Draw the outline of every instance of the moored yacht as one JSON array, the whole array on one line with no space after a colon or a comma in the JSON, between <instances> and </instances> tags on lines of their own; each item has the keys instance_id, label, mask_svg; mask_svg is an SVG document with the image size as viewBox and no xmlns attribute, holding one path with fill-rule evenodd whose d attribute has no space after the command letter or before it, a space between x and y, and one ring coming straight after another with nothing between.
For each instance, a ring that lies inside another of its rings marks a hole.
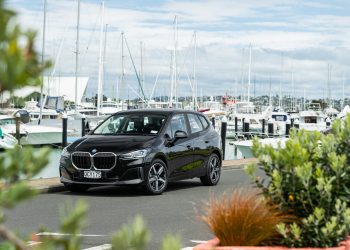
<instances>
[{"instance_id":1,"label":"moored yacht","mask_svg":"<svg viewBox=\"0 0 350 250\"><path fill-rule=\"evenodd\" d=\"M299 121L299 128L311 131L319 131L321 132L326 130L327 129L327 125L325 120L326 118L324 114L320 111L312 110L306 110L301 112L300 111L298 123Z\"/></svg>"},{"instance_id":2,"label":"moored yacht","mask_svg":"<svg viewBox=\"0 0 350 250\"><path fill-rule=\"evenodd\" d=\"M110 115L123 110L127 110L127 104L122 102L111 101L110 99L106 101L103 101L100 107L100 111L99 111L101 115Z\"/></svg>"},{"instance_id":3,"label":"moored yacht","mask_svg":"<svg viewBox=\"0 0 350 250\"><path fill-rule=\"evenodd\" d=\"M9 149L14 147L18 143L17 139L13 136L7 133L3 132L1 128L0 129L0 150Z\"/></svg>"},{"instance_id":4,"label":"moored yacht","mask_svg":"<svg viewBox=\"0 0 350 250\"><path fill-rule=\"evenodd\" d=\"M31 125L20 123L20 145L45 145L58 144L62 143L62 129L60 128L46 126L38 125ZM16 119L13 117L4 115L0 115L0 127L4 133L11 134L9 135L16 136Z\"/></svg>"}]
</instances>

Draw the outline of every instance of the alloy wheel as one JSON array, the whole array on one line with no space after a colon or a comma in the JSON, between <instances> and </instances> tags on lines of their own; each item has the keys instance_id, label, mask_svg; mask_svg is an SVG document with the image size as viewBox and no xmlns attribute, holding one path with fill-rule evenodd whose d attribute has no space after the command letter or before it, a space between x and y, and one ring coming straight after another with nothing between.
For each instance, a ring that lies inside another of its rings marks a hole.
<instances>
[{"instance_id":1,"label":"alloy wheel","mask_svg":"<svg viewBox=\"0 0 350 250\"><path fill-rule=\"evenodd\" d=\"M209 170L210 178L212 182L212 183L216 183L220 177L220 166L219 159L216 157L211 157L209 164Z\"/></svg>"},{"instance_id":2,"label":"alloy wheel","mask_svg":"<svg viewBox=\"0 0 350 250\"><path fill-rule=\"evenodd\" d=\"M149 171L149 176L148 180L150 188L155 192L162 192L162 191L165 187L167 183L166 171L165 167L161 164L160 163L156 163L152 165Z\"/></svg>"}]
</instances>

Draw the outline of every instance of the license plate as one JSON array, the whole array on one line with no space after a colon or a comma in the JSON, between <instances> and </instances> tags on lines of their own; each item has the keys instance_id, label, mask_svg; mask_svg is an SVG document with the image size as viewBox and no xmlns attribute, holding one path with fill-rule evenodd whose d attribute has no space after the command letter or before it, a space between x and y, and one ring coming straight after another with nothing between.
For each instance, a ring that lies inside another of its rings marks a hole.
<instances>
[{"instance_id":1,"label":"license plate","mask_svg":"<svg viewBox=\"0 0 350 250\"><path fill-rule=\"evenodd\" d=\"M84 171L84 178L96 179L100 179L102 175L101 176L101 171Z\"/></svg>"}]
</instances>

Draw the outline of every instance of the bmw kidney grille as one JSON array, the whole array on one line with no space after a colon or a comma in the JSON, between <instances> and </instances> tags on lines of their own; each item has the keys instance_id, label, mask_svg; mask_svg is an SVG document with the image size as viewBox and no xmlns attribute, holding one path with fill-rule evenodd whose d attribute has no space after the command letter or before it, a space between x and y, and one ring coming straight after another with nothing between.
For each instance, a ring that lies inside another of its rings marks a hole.
<instances>
[{"instance_id":1,"label":"bmw kidney grille","mask_svg":"<svg viewBox=\"0 0 350 250\"><path fill-rule=\"evenodd\" d=\"M92 155L90 153L86 152L74 152L72 155L72 162L75 167L79 169L90 169L94 167L95 169L104 170L109 170L113 168L116 164L116 161L117 157L114 153L110 152L102 152Z\"/></svg>"}]
</instances>

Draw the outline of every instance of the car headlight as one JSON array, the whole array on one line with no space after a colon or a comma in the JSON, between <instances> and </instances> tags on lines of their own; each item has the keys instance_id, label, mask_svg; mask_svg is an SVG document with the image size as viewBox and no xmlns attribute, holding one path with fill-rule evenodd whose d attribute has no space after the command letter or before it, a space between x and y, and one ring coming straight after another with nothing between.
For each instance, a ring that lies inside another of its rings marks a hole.
<instances>
[{"instance_id":1,"label":"car headlight","mask_svg":"<svg viewBox=\"0 0 350 250\"><path fill-rule=\"evenodd\" d=\"M150 150L148 149L142 149L144 150L140 150L134 151L120 155L121 158L124 159L137 159L144 158L148 154Z\"/></svg>"},{"instance_id":2,"label":"car headlight","mask_svg":"<svg viewBox=\"0 0 350 250\"><path fill-rule=\"evenodd\" d=\"M69 158L70 157L70 153L68 151L66 146L62 151L61 156L62 157Z\"/></svg>"}]
</instances>

